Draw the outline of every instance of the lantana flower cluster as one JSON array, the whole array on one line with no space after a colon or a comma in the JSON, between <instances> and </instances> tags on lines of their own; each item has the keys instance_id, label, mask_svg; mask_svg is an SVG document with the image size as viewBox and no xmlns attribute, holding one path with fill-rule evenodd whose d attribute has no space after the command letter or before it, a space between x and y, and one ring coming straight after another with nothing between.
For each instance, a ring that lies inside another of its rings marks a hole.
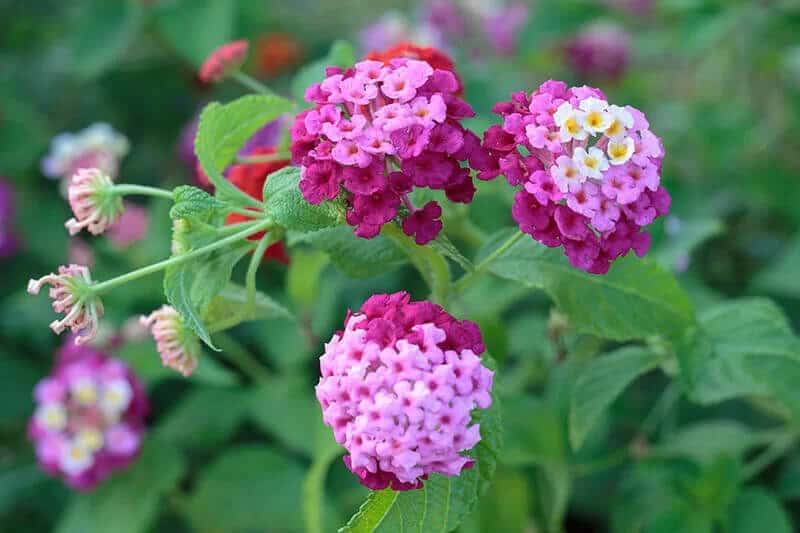
<instances>
[{"instance_id":1,"label":"lantana flower cluster","mask_svg":"<svg viewBox=\"0 0 800 533\"><path fill-rule=\"evenodd\" d=\"M569 88L564 82L548 81L531 95L523 92L515 93L511 101L496 104L493 110L504 118L503 124L492 126L484 135L484 144L489 156L481 169L480 178L488 179L503 173L511 185L524 187L516 195L512 212L522 231L548 247L563 246L572 265L595 274L607 273L612 261L625 255L632 249L642 257L650 247L650 234L641 230L669 210L670 196L660 184L661 165L664 152L662 142L650 129L645 115L634 107L610 105L600 90L586 86Z\"/></svg>"},{"instance_id":2,"label":"lantana flower cluster","mask_svg":"<svg viewBox=\"0 0 800 533\"><path fill-rule=\"evenodd\" d=\"M49 178L58 179L69 179L82 168L97 168L113 178L117 175L120 160L129 152L129 142L125 136L113 130L111 126L105 123L96 123L77 133L62 133L53 138L49 154L44 158L41 165L43 174Z\"/></svg>"},{"instance_id":3,"label":"lantana flower cluster","mask_svg":"<svg viewBox=\"0 0 800 533\"><path fill-rule=\"evenodd\" d=\"M199 358L202 352L198 338L186 325L183 319L173 306L164 305L148 315L140 317L140 325L148 329L156 342L156 346L164 366L172 368L180 373L185 377L189 377L197 367Z\"/></svg>"},{"instance_id":4,"label":"lantana flower cluster","mask_svg":"<svg viewBox=\"0 0 800 533\"><path fill-rule=\"evenodd\" d=\"M432 472L453 477L472 464L466 453L481 440L479 425L470 421L473 408L486 409L492 404L491 392L493 373L483 365L480 356L485 350L477 325L469 321L458 321L439 306L427 301L411 302L407 292L371 296L357 313L347 315L344 330L333 336L320 360L321 378L316 391L323 410L323 420L333 429L335 439L350 452L343 461L369 489L378 490L391 486L394 490L411 490L422 486L422 481Z\"/></svg>"},{"instance_id":5,"label":"lantana flower cluster","mask_svg":"<svg viewBox=\"0 0 800 533\"><path fill-rule=\"evenodd\" d=\"M127 467L138 454L145 429L144 419L150 409L143 386L124 363L88 347L77 347L69 340L58 356L58 361L51 375L38 383L34 392L37 407L29 425L29 435L35 446L37 458L43 469L52 475L62 477L67 484L79 490L90 490L117 470Z\"/></svg>"},{"instance_id":6,"label":"lantana flower cluster","mask_svg":"<svg viewBox=\"0 0 800 533\"><path fill-rule=\"evenodd\" d=\"M480 147L479 139L460 124L462 119L474 116L472 108L456 95L461 86L452 72L434 68L425 61L400 58L388 62L365 60L346 70L329 66L325 81L307 88L305 99L316 104L313 109L300 113L291 129L293 162L302 166L300 188L305 199L313 204L342 196L348 205L347 220L359 237L372 238L378 234L382 225L400 215L405 233L416 238L416 243L423 244L435 238L442 228L440 207L434 200L418 210L409 200L408 194L420 186L444 191L451 202L471 203L475 190L468 167L460 164L468 161Z\"/></svg>"}]
</instances>

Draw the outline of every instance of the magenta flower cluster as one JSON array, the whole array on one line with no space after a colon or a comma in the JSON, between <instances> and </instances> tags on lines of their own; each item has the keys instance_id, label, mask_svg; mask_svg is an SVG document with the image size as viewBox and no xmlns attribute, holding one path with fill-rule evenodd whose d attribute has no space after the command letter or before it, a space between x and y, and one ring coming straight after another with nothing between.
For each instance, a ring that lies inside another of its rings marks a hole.
<instances>
[{"instance_id":1,"label":"magenta flower cluster","mask_svg":"<svg viewBox=\"0 0 800 533\"><path fill-rule=\"evenodd\" d=\"M38 383L34 392L37 407L29 425L29 435L35 446L37 458L42 468L52 475L62 477L68 485L79 490L90 490L117 470L127 467L138 454L145 429L144 419L150 409L142 384L123 363L91 348L77 346L69 339L58 354L56 365L51 375Z\"/></svg>"},{"instance_id":2,"label":"magenta flower cluster","mask_svg":"<svg viewBox=\"0 0 800 533\"><path fill-rule=\"evenodd\" d=\"M627 254L631 249L642 257L650 247L650 235L641 229L669 211L670 196L659 182L664 151L661 139L651 132L645 116L634 107L610 105L600 90L584 86L568 88L564 82L548 81L530 95L523 92L513 93L511 101L495 104L493 111L503 117L503 124L493 126L485 133L483 145L488 153L481 163L479 178L488 180L503 173L511 185L523 187L516 195L512 212L522 231L548 247L562 246L572 265L594 274L606 273L612 261Z\"/></svg>"},{"instance_id":3,"label":"magenta flower cluster","mask_svg":"<svg viewBox=\"0 0 800 533\"><path fill-rule=\"evenodd\" d=\"M471 161L480 149L480 139L461 125L462 119L474 116L472 108L455 94L460 86L452 72L431 67L427 62L402 58L385 62L365 60L346 70L329 66L325 81L307 88L306 99L317 104L314 108L299 114L291 130L293 162L302 166L300 188L305 199L313 205L342 196L348 204L347 220L359 237L372 238L379 233L381 226L399 215L403 220L402 229L420 245L434 239L441 229L441 208L434 200L421 208L414 207L407 196L416 188L423 187L444 191L448 199L455 202L470 203L475 192L469 168L461 163Z\"/></svg>"},{"instance_id":4,"label":"magenta flower cluster","mask_svg":"<svg viewBox=\"0 0 800 533\"><path fill-rule=\"evenodd\" d=\"M477 324L469 321L458 321L439 306L426 301L411 302L407 292L374 295L365 302L359 313L349 314L345 321L345 330L334 335L320 359L322 376L316 390L326 424L333 428L335 439L349 451L344 464L359 477L362 484L376 491L390 486L395 490L411 490L422 486L422 479L433 473L454 476L473 463L464 452L473 448L481 438L479 425L471 423L471 413L475 408L486 409L491 405L492 371L483 366L479 357L485 350Z\"/></svg>"}]
</instances>

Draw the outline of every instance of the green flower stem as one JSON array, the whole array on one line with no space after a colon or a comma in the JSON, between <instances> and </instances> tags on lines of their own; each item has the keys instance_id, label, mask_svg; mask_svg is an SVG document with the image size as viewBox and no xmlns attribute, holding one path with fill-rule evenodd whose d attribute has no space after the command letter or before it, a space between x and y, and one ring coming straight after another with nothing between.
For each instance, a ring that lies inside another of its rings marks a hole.
<instances>
[{"instance_id":1,"label":"green flower stem","mask_svg":"<svg viewBox=\"0 0 800 533\"><path fill-rule=\"evenodd\" d=\"M800 433L792 432L776 440L762 454L758 456L751 462L743 467L743 477L745 481L749 481L756 477L767 468L778 460L797 444L800 439Z\"/></svg>"},{"instance_id":2,"label":"green flower stem","mask_svg":"<svg viewBox=\"0 0 800 533\"><path fill-rule=\"evenodd\" d=\"M278 153L250 156L238 156L236 159L237 163L246 164L256 164L291 159L291 153L287 152L276 152Z\"/></svg>"},{"instance_id":3,"label":"green flower stem","mask_svg":"<svg viewBox=\"0 0 800 533\"><path fill-rule=\"evenodd\" d=\"M235 207L229 207L228 211L246 216L250 218L258 219L267 217L266 213L263 212L263 210L259 211L246 209Z\"/></svg>"},{"instance_id":4,"label":"green flower stem","mask_svg":"<svg viewBox=\"0 0 800 533\"><path fill-rule=\"evenodd\" d=\"M140 185L130 184L122 184L118 185L114 185L112 189L113 193L121 195L139 195L152 196L166 198L173 200L174 198L173 192L165 189Z\"/></svg>"},{"instance_id":5,"label":"green flower stem","mask_svg":"<svg viewBox=\"0 0 800 533\"><path fill-rule=\"evenodd\" d=\"M222 353L230 363L237 367L241 372L257 383L265 384L270 382L269 374L264 365L232 336L226 333L219 332L214 335L215 343L220 348Z\"/></svg>"},{"instance_id":6,"label":"green flower stem","mask_svg":"<svg viewBox=\"0 0 800 533\"><path fill-rule=\"evenodd\" d=\"M112 279L91 286L92 294L97 295L145 276L158 272L171 266L180 264L203 256L213 251L244 239L256 232L268 229L272 222L271 220L264 220L250 225L245 229L206 246L197 249L147 266L127 273Z\"/></svg>"},{"instance_id":7,"label":"green flower stem","mask_svg":"<svg viewBox=\"0 0 800 533\"><path fill-rule=\"evenodd\" d=\"M246 299L244 304L240 307L238 312L227 319L216 323L209 327L212 333L221 332L237 325L246 319L247 316L252 312L255 305L256 291L256 276L257 272L267 248L275 240L269 235L264 235L260 240L251 258L246 275Z\"/></svg>"},{"instance_id":8,"label":"green flower stem","mask_svg":"<svg viewBox=\"0 0 800 533\"><path fill-rule=\"evenodd\" d=\"M239 70L231 73L231 77L247 88L257 93L267 95L274 95L273 91L259 81Z\"/></svg>"},{"instance_id":9,"label":"green flower stem","mask_svg":"<svg viewBox=\"0 0 800 533\"><path fill-rule=\"evenodd\" d=\"M507 240L499 247L476 266L473 271L467 273L454 283L454 292L459 293L467 289L479 276L485 272L489 265L504 254L525 235L522 231L518 231Z\"/></svg>"}]
</instances>

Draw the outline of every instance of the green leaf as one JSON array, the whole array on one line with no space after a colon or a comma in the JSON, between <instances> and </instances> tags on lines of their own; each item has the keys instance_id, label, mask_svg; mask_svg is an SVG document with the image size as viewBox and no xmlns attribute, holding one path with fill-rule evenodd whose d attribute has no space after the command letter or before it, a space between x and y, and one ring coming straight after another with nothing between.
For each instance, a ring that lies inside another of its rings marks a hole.
<instances>
[{"instance_id":1,"label":"green leaf","mask_svg":"<svg viewBox=\"0 0 800 533\"><path fill-rule=\"evenodd\" d=\"M210 252L200 261L191 261L168 267L164 277L164 291L168 301L180 314L188 326L211 348L215 349L202 318L214 299L229 283L234 265L252 248L252 242L242 241L225 248Z\"/></svg>"},{"instance_id":2,"label":"green leaf","mask_svg":"<svg viewBox=\"0 0 800 533\"><path fill-rule=\"evenodd\" d=\"M91 493L76 494L64 514L55 531L59 533L106 533L112 525L114 533L142 533L149 531L167 494L177 485L185 470L184 458L170 445L155 438L147 437L140 455L128 469L114 475Z\"/></svg>"},{"instance_id":3,"label":"green leaf","mask_svg":"<svg viewBox=\"0 0 800 533\"><path fill-rule=\"evenodd\" d=\"M418 245L395 224L389 223L382 227L381 234L386 236L405 252L411 262L419 272L430 289L432 300L441 304L446 303L450 286L450 271L449 266L443 257L434 249L430 247Z\"/></svg>"},{"instance_id":4,"label":"green leaf","mask_svg":"<svg viewBox=\"0 0 800 533\"><path fill-rule=\"evenodd\" d=\"M301 531L303 526L300 512L304 469L300 464L268 447L254 444L227 449L223 455L200 473L194 490L185 506L184 510L195 530L203 532L222 531L231 533L238 532L271 530L280 531Z\"/></svg>"},{"instance_id":5,"label":"green leaf","mask_svg":"<svg viewBox=\"0 0 800 533\"><path fill-rule=\"evenodd\" d=\"M711 463L716 457L724 454L735 457L740 457L758 445L765 444L764 439L750 428L738 422L731 420L710 420L683 427L675 433L670 435L660 444L651 448L651 455L658 457L688 457L702 464Z\"/></svg>"},{"instance_id":6,"label":"green leaf","mask_svg":"<svg viewBox=\"0 0 800 533\"><path fill-rule=\"evenodd\" d=\"M188 450L204 450L209 451L219 447L227 441L244 419L247 413L247 391L243 389L222 387L199 387L191 390L157 427L156 432L161 439ZM203 360L201 366L207 361Z\"/></svg>"},{"instance_id":7,"label":"green leaf","mask_svg":"<svg viewBox=\"0 0 800 533\"><path fill-rule=\"evenodd\" d=\"M197 219L209 224L214 218L217 213L224 205L220 201L203 190L192 186L180 186L175 188L173 192L174 204L170 210L169 215L172 220L183 219Z\"/></svg>"},{"instance_id":8,"label":"green leaf","mask_svg":"<svg viewBox=\"0 0 800 533\"><path fill-rule=\"evenodd\" d=\"M160 2L155 11L155 20L158 30L168 43L186 60L198 67L213 50L231 40L233 35L236 6L234 0L174 0L169 2Z\"/></svg>"},{"instance_id":9,"label":"green leaf","mask_svg":"<svg viewBox=\"0 0 800 533\"><path fill-rule=\"evenodd\" d=\"M571 327L579 331L621 341L656 335L675 337L681 334L694 323L694 312L686 294L671 274L653 262L630 255L616 261L607 275L591 275L572 267L560 249L548 248L526 237L518 242L487 268L496 275L523 283L528 287L542 289L551 296L561 311L569 317ZM504 231L493 237L481 255L485 257L508 238L508 232Z\"/></svg>"},{"instance_id":10,"label":"green leaf","mask_svg":"<svg viewBox=\"0 0 800 533\"><path fill-rule=\"evenodd\" d=\"M394 242L383 235L379 235L372 239L366 240L355 236L349 225L340 227L328 228L314 232L298 234L290 234L290 242L304 242L316 249L326 252L335 266L349 276L356 278L369 278L395 270L409 261L406 255Z\"/></svg>"},{"instance_id":11,"label":"green leaf","mask_svg":"<svg viewBox=\"0 0 800 533\"><path fill-rule=\"evenodd\" d=\"M519 466L557 464L565 462L567 445L565 441L562 421L558 409L539 398L531 396L513 396L503 399L503 416L505 443L501 462L506 465Z\"/></svg>"},{"instance_id":12,"label":"green leaf","mask_svg":"<svg viewBox=\"0 0 800 533\"><path fill-rule=\"evenodd\" d=\"M215 102L205 107L201 114L195 141L195 151L202 166L211 183L215 186L217 194L235 199L245 195L222 176L223 170L231 163L238 152L250 137L268 122L275 119L281 114L291 111L292 103L286 99L271 95L248 95L225 105Z\"/></svg>"},{"instance_id":13,"label":"green leaf","mask_svg":"<svg viewBox=\"0 0 800 533\"><path fill-rule=\"evenodd\" d=\"M161 381L168 379L184 379L175 370L163 365L157 352L155 343L150 339L139 342L126 342L118 351L116 355L128 364L135 373L150 387ZM222 386L234 385L238 383L238 377L211 357L204 357L192 375L191 379L194 383Z\"/></svg>"},{"instance_id":14,"label":"green leaf","mask_svg":"<svg viewBox=\"0 0 800 533\"><path fill-rule=\"evenodd\" d=\"M299 188L300 174L300 169L296 167L285 167L269 176L265 182L263 192L265 211L275 222L287 229L304 232L313 231L342 224L344 220L344 210L332 201L327 201L317 205L310 204L303 197Z\"/></svg>"},{"instance_id":15,"label":"green leaf","mask_svg":"<svg viewBox=\"0 0 800 533\"><path fill-rule=\"evenodd\" d=\"M676 351L681 366L682 376L686 383L690 397L693 401L703 404L712 404L736 397L748 395L780 396L788 393L784 377L800 375L800 341L793 333L783 312L771 301L763 299L742 299L723 303L708 309L700 315L698 330ZM793 393L783 400L793 398L795 407L800 399Z\"/></svg>"},{"instance_id":16,"label":"green leaf","mask_svg":"<svg viewBox=\"0 0 800 533\"><path fill-rule=\"evenodd\" d=\"M476 422L480 424L481 440L469 454L476 462L472 468L463 470L459 476L447 477L436 474L430 476L419 490L397 492L389 489L371 493L359 510L340 531L345 533L392 532L416 531L430 533L453 531L476 506L479 498L487 489L493 478L502 442L502 428L498 402L496 395L489 410L477 410L473 415ZM483 355L487 365L494 368L494 364L488 355Z\"/></svg>"},{"instance_id":17,"label":"green leaf","mask_svg":"<svg viewBox=\"0 0 800 533\"><path fill-rule=\"evenodd\" d=\"M298 103L303 103L305 91L309 86L315 83L320 83L325 77L325 68L329 66L338 66L346 68L352 66L356 61L354 48L349 43L340 40L334 42L326 57L305 66L298 72L292 81L291 87L293 96ZM311 104L301 104L307 107Z\"/></svg>"},{"instance_id":18,"label":"green leaf","mask_svg":"<svg viewBox=\"0 0 800 533\"><path fill-rule=\"evenodd\" d=\"M800 270L800 234L786 247L782 255L757 275L754 281L754 287L759 290L768 292L777 296L785 297L800 298L800 278L797 274Z\"/></svg>"},{"instance_id":19,"label":"green leaf","mask_svg":"<svg viewBox=\"0 0 800 533\"><path fill-rule=\"evenodd\" d=\"M474 270L474 266L447 237L444 233L440 233L436 238L427 245L431 247L440 254L454 261L467 272L470 272Z\"/></svg>"},{"instance_id":20,"label":"green leaf","mask_svg":"<svg viewBox=\"0 0 800 533\"><path fill-rule=\"evenodd\" d=\"M751 533L759 531L774 533L790 533L794 531L789 515L775 496L763 488L759 487L750 487L741 492L734 502L730 512L729 522L730 526L729 533Z\"/></svg>"},{"instance_id":21,"label":"green leaf","mask_svg":"<svg viewBox=\"0 0 800 533\"><path fill-rule=\"evenodd\" d=\"M680 228L675 237L668 237L653 253L653 259L666 268L672 269L676 268L682 259L687 256L701 244L721 233L724 229L722 222L714 218L705 218L701 219L692 219L681 221Z\"/></svg>"},{"instance_id":22,"label":"green leaf","mask_svg":"<svg viewBox=\"0 0 800 533\"><path fill-rule=\"evenodd\" d=\"M564 464L543 466L538 469L534 477L534 489L541 516L541 521L546 527L545 531L554 532L560 532L567 512L572 484L568 465Z\"/></svg>"},{"instance_id":23,"label":"green leaf","mask_svg":"<svg viewBox=\"0 0 800 533\"><path fill-rule=\"evenodd\" d=\"M247 301L247 293L246 288L231 282L214 297L204 315L204 322L211 324L226 319L239 312ZM293 315L284 307L262 291L256 291L254 305L251 312L242 317L242 321L257 321L279 319L292 319Z\"/></svg>"},{"instance_id":24,"label":"green leaf","mask_svg":"<svg viewBox=\"0 0 800 533\"><path fill-rule=\"evenodd\" d=\"M75 30L70 46L73 72L81 78L88 79L96 77L115 63L126 51L136 36L143 22L143 8L138 0L121 0L110 2L103 0L94 0L85 5L80 21L73 25Z\"/></svg>"},{"instance_id":25,"label":"green leaf","mask_svg":"<svg viewBox=\"0 0 800 533\"><path fill-rule=\"evenodd\" d=\"M287 291L292 302L299 307L309 309L313 307L319 295L320 277L325 268L329 263L329 258L326 253L319 251L308 251L298 250L293 253L293 260L290 265L287 276Z\"/></svg>"},{"instance_id":26,"label":"green leaf","mask_svg":"<svg viewBox=\"0 0 800 533\"><path fill-rule=\"evenodd\" d=\"M574 449L580 448L589 432L602 414L626 388L639 377L658 365L663 356L641 347L625 347L593 360L578 378L574 389L570 408L569 429L570 441Z\"/></svg>"},{"instance_id":27,"label":"green leaf","mask_svg":"<svg viewBox=\"0 0 800 533\"><path fill-rule=\"evenodd\" d=\"M527 525L531 511L529 502L533 499L527 478L520 472L499 470L490 488L482 499L479 506L481 531L501 531L505 533L521 533L528 531Z\"/></svg>"}]
</instances>

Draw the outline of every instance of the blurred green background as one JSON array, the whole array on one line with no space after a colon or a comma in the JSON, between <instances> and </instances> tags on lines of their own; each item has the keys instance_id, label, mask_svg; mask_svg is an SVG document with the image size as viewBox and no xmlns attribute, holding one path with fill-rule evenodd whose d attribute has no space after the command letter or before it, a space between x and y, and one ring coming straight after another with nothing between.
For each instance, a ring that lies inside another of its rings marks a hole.
<instances>
[{"instance_id":1,"label":"blurred green background","mask_svg":"<svg viewBox=\"0 0 800 533\"><path fill-rule=\"evenodd\" d=\"M39 165L56 133L78 131L95 122L106 122L130 140L131 152L121 162L119 181L168 186L193 182L193 170L179 158L180 133L208 101L230 101L245 93L235 83L205 86L194 76L198 65L212 48L237 37L250 39L251 53L245 69L281 94L292 94L292 75L305 63L325 57L334 40L350 41L360 54L398 39L424 39L445 49L453 57L478 117L469 124L480 134L495 120L490 107L516 90L530 91L549 78L601 87L611 101L641 108L667 148L662 180L674 198L671 216L654 228L653 257L677 274L699 309L726 298L759 295L774 297L796 326L800 320L800 7L797 1L563 0L525 2L510 22L487 30L484 19L513 2L449 1L465 23L464 35L437 28L425 2L274 0L0 0L0 178L14 186L16 213L3 227L19 239L19 250L0 260L0 528L4 531L91 531L80 519L86 513L105 512L107 531L303 531L303 483L317 455L314 434L319 414L312 392L321 345L340 325L346 309L357 307L371 292L407 289L421 298L425 287L407 266L369 279L353 280L309 251L295 256L290 268L271 264L258 275L261 289L301 310L305 322L300 329L276 321L242 326L220 341L225 351L247 351L266 365L272 386L256 387L222 358L204 357L197 378L187 382L161 367L151 341L125 340L117 351L147 382L154 406L152 435L134 475L116 477L100 496L73 498L68 488L39 472L25 433L33 385L48 373L59 339L46 329L52 313L45 299L24 295L27 278L48 272L77 252L92 253L95 277L103 278L162 258L169 254L170 224L163 202L149 202L148 238L121 248L102 238L71 240L62 227L70 212L56 181L44 178ZM599 340L564 332L554 336L550 302L504 282L488 281L470 292L459 312L480 322L490 349L502 366L507 449L495 486L462 531L555 531L563 514L568 531L643 531L624 517L680 507L679 500L698 513L718 513L730 504L723 460L701 468L691 453L678 454L682 464L651 465L632 452L607 468L594 463L623 446L666 385L661 375L642 381L625 394L590 447L577 457L567 450L559 388L570 370L556 364L565 352L578 357L598 351ZM336 458L329 473L323 498L325 531L333 531L355 511L366 493ZM128 318L162 304L161 279L154 277L111 294L106 301L108 323L119 330ZM468 216L485 233L510 225L511 190L498 181L482 184ZM762 426L762 416L739 402L702 410L682 401L665 428L722 416ZM799 454L768 470L765 478L800 524ZM723 437L707 424L708 432L690 451ZM511 37L512 48L495 45L496 34ZM157 479L167 464L175 470L170 479ZM470 241L453 237L467 251Z\"/></svg>"}]
</instances>

